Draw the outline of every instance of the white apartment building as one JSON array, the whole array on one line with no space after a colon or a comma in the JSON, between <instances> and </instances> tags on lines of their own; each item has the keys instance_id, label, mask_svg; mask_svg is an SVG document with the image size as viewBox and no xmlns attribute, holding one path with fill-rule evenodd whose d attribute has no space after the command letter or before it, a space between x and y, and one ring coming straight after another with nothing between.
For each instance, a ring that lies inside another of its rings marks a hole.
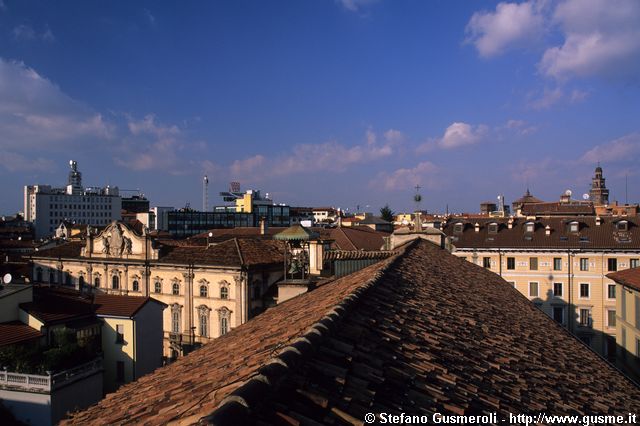
<instances>
[{"instance_id":1,"label":"white apartment building","mask_svg":"<svg viewBox=\"0 0 640 426\"><path fill-rule=\"evenodd\" d=\"M29 185L24 187L24 208L25 220L33 223L36 238L42 238L52 234L62 220L95 226L106 226L114 220L120 220L122 201L117 187L86 188L82 186L82 175L78 170L76 161L71 160L67 186L63 188L58 188L47 185Z\"/></svg>"}]
</instances>

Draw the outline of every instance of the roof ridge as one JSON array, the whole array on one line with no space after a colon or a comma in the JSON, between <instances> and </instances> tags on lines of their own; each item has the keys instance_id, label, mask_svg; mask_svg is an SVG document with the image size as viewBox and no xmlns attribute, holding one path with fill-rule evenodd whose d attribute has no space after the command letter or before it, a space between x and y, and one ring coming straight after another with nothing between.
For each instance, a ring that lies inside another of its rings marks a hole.
<instances>
[{"instance_id":1,"label":"roof ridge","mask_svg":"<svg viewBox=\"0 0 640 426\"><path fill-rule=\"evenodd\" d=\"M358 248L348 235L348 233L344 231L342 227L338 228L342 231L342 233L349 243L352 245L353 249L354 250L358 250Z\"/></svg>"},{"instance_id":2,"label":"roof ridge","mask_svg":"<svg viewBox=\"0 0 640 426\"><path fill-rule=\"evenodd\" d=\"M239 242L237 237L234 237L233 239L235 243L236 248L240 259L240 264L241 266L244 265L244 260L240 246Z\"/></svg>"},{"instance_id":3,"label":"roof ridge","mask_svg":"<svg viewBox=\"0 0 640 426\"><path fill-rule=\"evenodd\" d=\"M388 263L383 267L368 281L355 289L317 321L310 326L302 335L294 339L277 354L256 370L251 377L222 400L212 413L199 419L198 424L209 424L218 425L243 423L250 414L250 410L258 404L276 387L285 379L287 375L315 350L318 345L335 330L336 326L360 299L364 293L374 287L391 267L405 254L408 249L416 244L417 240L413 240L392 257L384 261Z\"/></svg>"}]
</instances>

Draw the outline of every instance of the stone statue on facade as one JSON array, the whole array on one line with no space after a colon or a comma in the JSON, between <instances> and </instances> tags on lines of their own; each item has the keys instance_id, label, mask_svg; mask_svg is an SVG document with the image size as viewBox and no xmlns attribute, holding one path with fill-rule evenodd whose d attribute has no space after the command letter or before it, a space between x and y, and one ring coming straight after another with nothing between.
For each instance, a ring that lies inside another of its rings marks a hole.
<instances>
[{"instance_id":1,"label":"stone statue on facade","mask_svg":"<svg viewBox=\"0 0 640 426\"><path fill-rule=\"evenodd\" d=\"M102 253L109 254L110 245L109 242L109 238L108 240L107 236L102 236L102 242L103 246Z\"/></svg>"},{"instance_id":2,"label":"stone statue on facade","mask_svg":"<svg viewBox=\"0 0 640 426\"><path fill-rule=\"evenodd\" d=\"M132 254L132 240L129 238L125 236L123 236L124 244L124 253L127 254Z\"/></svg>"}]
</instances>

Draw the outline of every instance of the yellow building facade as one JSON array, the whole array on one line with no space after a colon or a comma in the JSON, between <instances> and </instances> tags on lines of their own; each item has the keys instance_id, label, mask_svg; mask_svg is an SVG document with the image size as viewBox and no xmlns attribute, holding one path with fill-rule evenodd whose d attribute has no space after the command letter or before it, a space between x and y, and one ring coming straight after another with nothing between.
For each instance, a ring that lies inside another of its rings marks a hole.
<instances>
[{"instance_id":1,"label":"yellow building facade","mask_svg":"<svg viewBox=\"0 0 640 426\"><path fill-rule=\"evenodd\" d=\"M620 290L607 274L640 265L640 251L635 233L628 230L635 228L635 220L628 219L621 222L612 218L529 218L504 220L488 219L455 220L446 224L445 229L453 248L453 254L494 272L512 285L535 305L597 352L612 361L616 358L617 301Z\"/></svg>"},{"instance_id":2,"label":"yellow building facade","mask_svg":"<svg viewBox=\"0 0 640 426\"><path fill-rule=\"evenodd\" d=\"M263 307L262 297L272 284L283 276L282 258L275 241L231 240L215 245L196 246L182 245L169 241L161 242L147 235L139 235L123 223L114 222L98 234L92 234L83 242L71 242L55 248L37 253L32 257L34 281L57 284L109 294L151 297L167 305L163 316L164 356L174 358L198 345L220 336L246 321Z\"/></svg>"},{"instance_id":3,"label":"yellow building facade","mask_svg":"<svg viewBox=\"0 0 640 426\"><path fill-rule=\"evenodd\" d=\"M637 381L640 381L640 267L633 268L609 274L608 277L616 282L618 295L616 307L617 317L616 339L617 345L617 365L626 373Z\"/></svg>"}]
</instances>

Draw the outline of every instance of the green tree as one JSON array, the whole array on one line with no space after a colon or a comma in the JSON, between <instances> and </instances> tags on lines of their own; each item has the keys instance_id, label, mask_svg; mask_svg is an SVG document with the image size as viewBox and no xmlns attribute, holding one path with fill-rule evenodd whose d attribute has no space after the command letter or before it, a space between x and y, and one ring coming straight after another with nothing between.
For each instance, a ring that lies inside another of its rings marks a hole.
<instances>
[{"instance_id":1,"label":"green tree","mask_svg":"<svg viewBox=\"0 0 640 426\"><path fill-rule=\"evenodd\" d=\"M393 222L396 214L389 206L390 205L386 204L380 210L380 214L382 219L387 221L389 222Z\"/></svg>"}]
</instances>

